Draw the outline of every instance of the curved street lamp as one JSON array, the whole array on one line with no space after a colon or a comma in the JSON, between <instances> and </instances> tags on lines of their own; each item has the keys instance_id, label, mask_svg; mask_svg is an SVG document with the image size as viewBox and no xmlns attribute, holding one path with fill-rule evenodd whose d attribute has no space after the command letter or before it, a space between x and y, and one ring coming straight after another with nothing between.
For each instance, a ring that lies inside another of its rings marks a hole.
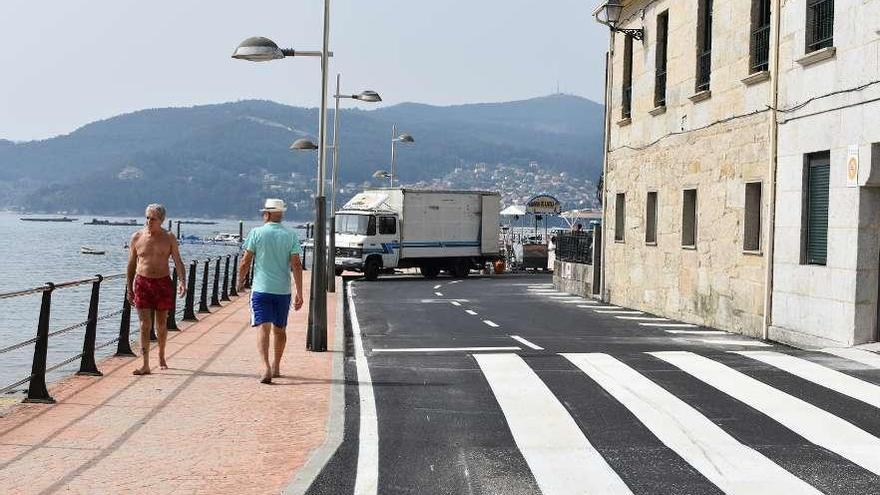
<instances>
[{"instance_id":1,"label":"curved street lamp","mask_svg":"<svg viewBox=\"0 0 880 495\"><path fill-rule=\"evenodd\" d=\"M354 95L342 95L340 89L340 79L341 75L337 73L336 84L336 90L334 95L335 103L334 111L333 150L333 160L331 178L331 195L329 228L331 233L329 237L328 262L328 292L335 292L335 229L336 195L338 190L337 179L338 175L339 125L339 103L341 99L352 99L365 102L382 102L380 95L376 91L366 90Z\"/></svg>"},{"instance_id":2,"label":"curved street lamp","mask_svg":"<svg viewBox=\"0 0 880 495\"><path fill-rule=\"evenodd\" d=\"M393 124L392 130L391 151L391 159L390 182L392 188L394 184L395 159L396 155L395 150L395 144L399 142L404 143L415 143L413 136L407 133L397 134L396 124Z\"/></svg>"},{"instance_id":3,"label":"curved street lamp","mask_svg":"<svg viewBox=\"0 0 880 495\"><path fill-rule=\"evenodd\" d=\"M637 40L642 40L644 35L644 28L634 29L622 29L617 27L623 10L623 7L619 0L608 0L601 4L593 11L593 15L597 22L608 26L612 32L620 32L627 36Z\"/></svg>"},{"instance_id":4,"label":"curved street lamp","mask_svg":"<svg viewBox=\"0 0 880 495\"><path fill-rule=\"evenodd\" d=\"M318 155L318 180L315 201L316 218L314 247L315 251L310 289L311 294L308 323L307 348L312 351L327 351L327 291L326 220L326 199L324 193L324 181L326 166L326 140L327 80L329 56L329 18L330 14L329 0L324 0L322 50L318 52L296 51L292 49L282 49L273 41L264 37L252 37L242 41L231 56L237 59L258 62L275 60L297 56L317 56L321 58L321 94L319 118Z\"/></svg>"}]
</instances>

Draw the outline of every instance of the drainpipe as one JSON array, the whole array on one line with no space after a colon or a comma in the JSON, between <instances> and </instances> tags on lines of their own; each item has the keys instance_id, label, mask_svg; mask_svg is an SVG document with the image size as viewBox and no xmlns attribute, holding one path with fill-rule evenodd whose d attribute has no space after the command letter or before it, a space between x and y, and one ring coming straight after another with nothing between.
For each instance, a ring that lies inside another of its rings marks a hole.
<instances>
[{"instance_id":1,"label":"drainpipe","mask_svg":"<svg viewBox=\"0 0 880 495\"><path fill-rule=\"evenodd\" d=\"M772 301L775 230L775 210L776 182L778 159L778 132L779 128L777 107L778 103L781 12L781 0L773 0L772 14L774 21L773 29L772 58L770 67L771 85L771 123L769 168L768 172L769 190L769 212L767 226L767 236L765 278L764 311L762 330L762 340L769 340L769 328L772 323Z\"/></svg>"},{"instance_id":2,"label":"drainpipe","mask_svg":"<svg viewBox=\"0 0 880 495\"><path fill-rule=\"evenodd\" d=\"M600 288L599 295L601 300L608 302L607 294L605 289L606 279L607 254L606 250L607 242L607 212L608 196L607 192L608 184L608 177L607 173L608 165L608 158L610 146L610 135L612 110L611 105L612 100L611 95L613 83L613 65L614 31L609 32L609 45L606 60L605 103L604 107L605 133L603 143L602 193L602 221Z\"/></svg>"}]
</instances>

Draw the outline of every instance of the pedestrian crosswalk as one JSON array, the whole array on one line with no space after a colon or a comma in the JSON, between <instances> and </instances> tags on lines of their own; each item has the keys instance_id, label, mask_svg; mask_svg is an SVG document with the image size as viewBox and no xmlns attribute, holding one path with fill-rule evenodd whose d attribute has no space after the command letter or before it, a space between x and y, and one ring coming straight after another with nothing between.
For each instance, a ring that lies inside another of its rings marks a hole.
<instances>
[{"instance_id":1,"label":"pedestrian crosswalk","mask_svg":"<svg viewBox=\"0 0 880 495\"><path fill-rule=\"evenodd\" d=\"M619 413L600 409L604 399L620 405L663 446L671 451L722 492L730 494L817 494L827 492L828 482L817 488L818 477L804 474L833 468L817 465L818 459L802 459L807 468L799 469L764 442L754 446L730 429L730 420L738 415L735 407L722 418L706 413L705 400L724 400L740 406L742 415L762 414L765 431L787 431L805 445L822 449L863 475L849 486L880 487L880 412L880 386L847 373L848 364L843 358L831 358L819 352L794 354L765 350L748 350L704 355L686 351L657 351L617 357L609 353L563 353L556 356L582 375L566 382L581 397L601 389L606 395L583 399L592 405L588 415L601 417L605 423L618 419ZM542 363L513 353L498 353L473 356L502 412L514 440L543 494L610 493L632 493L633 479L619 458L607 458L604 448L589 436L571 402L561 400L533 367ZM775 387L753 376L755 368L803 382L827 395L816 404ZM845 420L829 410L827 393L855 400L871 411L864 425L848 416ZM702 391L702 395L668 385L669 373L674 373L680 381ZM665 378L659 384L656 368L664 369ZM863 362L875 357L855 353ZM866 489L858 493L876 493Z\"/></svg>"}]
</instances>

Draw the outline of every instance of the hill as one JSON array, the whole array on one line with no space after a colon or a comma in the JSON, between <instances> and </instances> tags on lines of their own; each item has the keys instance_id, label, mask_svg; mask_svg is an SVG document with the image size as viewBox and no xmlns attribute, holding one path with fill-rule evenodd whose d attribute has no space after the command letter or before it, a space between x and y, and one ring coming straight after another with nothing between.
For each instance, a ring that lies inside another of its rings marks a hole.
<instances>
[{"instance_id":1,"label":"hill","mask_svg":"<svg viewBox=\"0 0 880 495\"><path fill-rule=\"evenodd\" d=\"M181 214L219 216L251 212L266 194L277 194L294 202L309 198L314 186L316 154L290 151L287 146L295 139L317 135L318 110L254 100L186 108L148 109L88 124L69 134L46 140L18 143L0 140L0 207L42 211L66 211L74 213L136 214L146 202L160 201ZM399 149L398 177L405 182L429 180L462 166L480 162L527 166L533 160L548 168L595 180L601 170L602 106L588 100L570 95L554 95L515 102L440 107L408 103L372 110L343 110L340 115L340 183L369 181L375 169L388 169L391 124L415 136L416 144Z\"/></svg>"}]
</instances>

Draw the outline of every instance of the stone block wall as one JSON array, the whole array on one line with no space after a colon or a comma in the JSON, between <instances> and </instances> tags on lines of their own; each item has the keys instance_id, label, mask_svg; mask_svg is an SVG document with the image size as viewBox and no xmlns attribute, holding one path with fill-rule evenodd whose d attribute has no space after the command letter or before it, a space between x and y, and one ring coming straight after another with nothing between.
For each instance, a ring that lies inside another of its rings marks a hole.
<instances>
[{"instance_id":1,"label":"stone block wall","mask_svg":"<svg viewBox=\"0 0 880 495\"><path fill-rule=\"evenodd\" d=\"M553 283L555 288L561 291L582 296L582 297L589 298L593 297L593 265L581 263L575 263L556 260L554 266Z\"/></svg>"}]
</instances>

